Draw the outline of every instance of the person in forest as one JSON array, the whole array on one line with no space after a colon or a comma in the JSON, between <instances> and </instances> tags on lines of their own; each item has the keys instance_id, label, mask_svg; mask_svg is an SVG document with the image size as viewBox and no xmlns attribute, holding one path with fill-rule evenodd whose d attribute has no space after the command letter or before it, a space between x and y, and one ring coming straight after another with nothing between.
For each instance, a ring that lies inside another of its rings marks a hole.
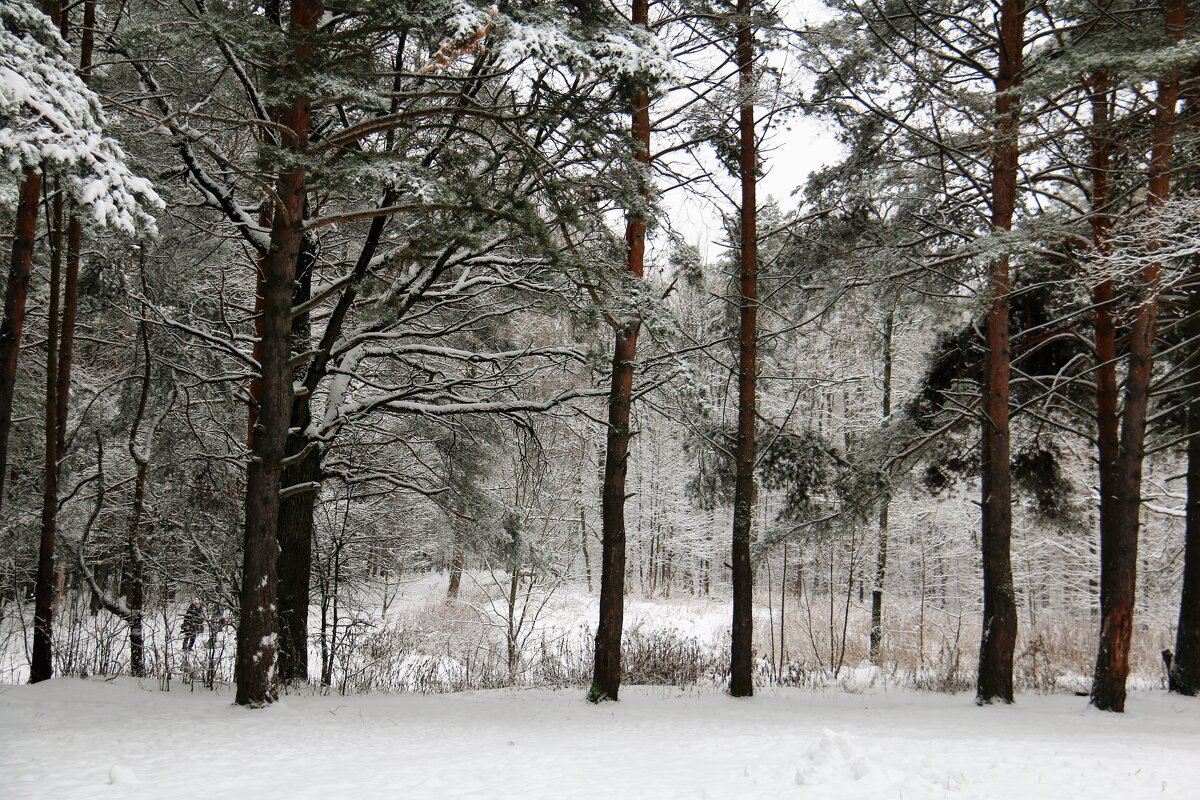
<instances>
[{"instance_id":1,"label":"person in forest","mask_svg":"<svg viewBox=\"0 0 1200 800\"><path fill-rule=\"evenodd\" d=\"M181 629L184 635L183 642L183 651L190 651L194 645L198 633L203 629L205 621L205 615L202 603L199 598L194 598L191 604L185 613Z\"/></svg>"}]
</instances>

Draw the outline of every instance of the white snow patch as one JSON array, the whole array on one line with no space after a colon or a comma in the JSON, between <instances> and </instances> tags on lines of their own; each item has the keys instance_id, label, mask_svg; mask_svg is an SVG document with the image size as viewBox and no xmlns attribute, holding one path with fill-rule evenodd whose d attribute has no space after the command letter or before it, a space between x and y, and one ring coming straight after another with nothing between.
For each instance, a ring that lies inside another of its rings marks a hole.
<instances>
[{"instance_id":1,"label":"white snow patch","mask_svg":"<svg viewBox=\"0 0 1200 800\"><path fill-rule=\"evenodd\" d=\"M929 800L933 798L1094 800L1193 799L1200 780L1200 705L1162 692L1132 694L1126 716L1088 712L1084 697L1021 695L1013 708L977 708L970 697L895 691L862 693L766 690L750 700L660 687L624 687L621 702L590 706L579 691L519 690L440 695L287 696L264 710L236 708L228 691L157 691L158 681L57 679L39 685L0 686L0 796L27 799L252 797L258 800L357 798L532 800L595 798L679 798L845 800ZM112 790L97 791L106 767Z\"/></svg>"},{"instance_id":2,"label":"white snow patch","mask_svg":"<svg viewBox=\"0 0 1200 800\"><path fill-rule=\"evenodd\" d=\"M120 764L115 764L109 769L108 784L113 785L127 785L140 783L133 771L129 768Z\"/></svg>"}]
</instances>

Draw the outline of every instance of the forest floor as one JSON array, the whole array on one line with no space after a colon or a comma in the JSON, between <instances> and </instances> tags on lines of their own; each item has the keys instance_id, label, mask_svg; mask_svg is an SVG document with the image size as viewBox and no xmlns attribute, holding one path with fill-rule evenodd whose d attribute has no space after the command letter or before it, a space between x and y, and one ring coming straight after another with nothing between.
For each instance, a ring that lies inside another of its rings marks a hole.
<instances>
[{"instance_id":1,"label":"forest floor","mask_svg":"<svg viewBox=\"0 0 1200 800\"><path fill-rule=\"evenodd\" d=\"M651 687L627 687L620 702L591 707L577 690L505 690L437 695L287 696L265 710L235 708L228 690L191 692L178 684L163 694L155 681L62 678L34 686L0 686L0 796L8 798L287 798L438 798L623 798L906 798L1088 798L1195 798L1200 781L1200 702L1156 692L1132 694L1125 716L1090 711L1083 697L1024 694L1013 707L976 708L970 695L885 691L764 690L754 699L734 700L718 692Z\"/></svg>"}]
</instances>

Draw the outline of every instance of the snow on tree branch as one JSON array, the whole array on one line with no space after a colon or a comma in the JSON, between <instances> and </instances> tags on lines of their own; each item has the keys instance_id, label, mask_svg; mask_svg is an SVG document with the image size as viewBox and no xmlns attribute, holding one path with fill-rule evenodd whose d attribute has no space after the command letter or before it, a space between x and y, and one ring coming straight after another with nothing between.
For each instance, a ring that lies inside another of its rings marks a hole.
<instances>
[{"instance_id":1,"label":"snow on tree branch","mask_svg":"<svg viewBox=\"0 0 1200 800\"><path fill-rule=\"evenodd\" d=\"M0 7L0 181L4 186L0 202L12 204L12 189L25 171L33 170L62 175L64 187L74 201L89 209L96 222L131 234L139 229L154 231L154 220L147 209L163 208L163 203L147 179L132 174L124 162L124 153L117 142L103 133L104 116L98 98L80 79L67 59L68 49L49 19L26 0L6 0Z\"/></svg>"}]
</instances>

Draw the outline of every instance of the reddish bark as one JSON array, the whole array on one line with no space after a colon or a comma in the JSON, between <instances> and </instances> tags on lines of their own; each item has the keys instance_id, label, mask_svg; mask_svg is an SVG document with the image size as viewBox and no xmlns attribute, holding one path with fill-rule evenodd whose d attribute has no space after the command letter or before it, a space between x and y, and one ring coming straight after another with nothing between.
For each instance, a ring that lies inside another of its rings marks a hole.
<instances>
[{"instance_id":1,"label":"reddish bark","mask_svg":"<svg viewBox=\"0 0 1200 800\"><path fill-rule=\"evenodd\" d=\"M259 707L274 700L273 674L278 643L276 622L278 538L282 461L286 450L293 398L291 348L293 286L303 235L303 213L307 174L302 165L280 173L276 181L276 204L271 232L271 245L264 263L260 350L261 390L247 479L245 518L246 522L239 625L237 640L237 704ZM289 78L296 81L312 67L312 41L322 9L321 0L295 0L291 7L288 35L291 45ZM298 94L282 114L282 122L291 133L284 145L296 155L304 153L309 139L311 104L308 95Z\"/></svg>"},{"instance_id":2,"label":"reddish bark","mask_svg":"<svg viewBox=\"0 0 1200 800\"><path fill-rule=\"evenodd\" d=\"M732 547L733 618L732 623L730 694L735 697L753 696L753 571L750 558L751 524L754 504L755 418L757 364L757 220L756 197L757 160L753 91L755 81L752 18L752 0L738 0L737 13L739 18L736 57L743 100L739 115L741 203L740 220L740 300L738 380L738 419L735 452L735 476Z\"/></svg>"},{"instance_id":3,"label":"reddish bark","mask_svg":"<svg viewBox=\"0 0 1200 800\"><path fill-rule=\"evenodd\" d=\"M629 452L632 393L640 320L617 320L608 408L608 423L601 505L602 534L599 620L595 642L593 682L588 695L590 701L618 700L621 677L621 645L623 626L626 533L624 515L626 495L625 489ZM631 124L637 159L648 170L650 163L649 96L645 86L633 90ZM627 253L627 273L640 280L644 273L646 223L641 211L630 212L626 230ZM635 25L648 26L649 0L633 0L631 19Z\"/></svg>"},{"instance_id":4,"label":"reddish bark","mask_svg":"<svg viewBox=\"0 0 1200 800\"><path fill-rule=\"evenodd\" d=\"M7 453L12 421L15 384L31 269L43 175L39 172L28 172L19 188L9 274L7 284L4 317L0 325L0 507L3 506L5 481L7 474Z\"/></svg>"},{"instance_id":5,"label":"reddish bark","mask_svg":"<svg viewBox=\"0 0 1200 800\"><path fill-rule=\"evenodd\" d=\"M1119 499L1115 506L1115 520L1111 531L1102 526L1101 545L1101 631L1090 702L1101 710L1120 712L1124 710L1133 622L1138 536L1140 526L1141 482L1145 445L1146 420L1153 363L1153 344L1157 325L1160 263L1151 263L1140 274L1140 294L1130 328L1129 355L1120 436L1120 448L1117 471ZM1148 206L1153 210L1169 198L1178 99L1180 88L1178 68L1174 68L1158 81L1148 184ZM1181 41L1187 21L1187 0L1167 0L1165 6L1166 28L1176 42Z\"/></svg>"},{"instance_id":6,"label":"reddish bark","mask_svg":"<svg viewBox=\"0 0 1200 800\"><path fill-rule=\"evenodd\" d=\"M1011 503L1009 389L1011 354L1009 327L1010 260L1006 253L990 264L989 279L992 298L987 318L982 407L981 478L982 496L981 537L984 607L976 701L981 704L1013 701L1012 672L1017 626L1016 606L1011 564ZM992 230L997 233L1011 230L1015 206L1019 160L1018 143L1025 0L1004 0L1000 14L999 62L995 82L995 134L992 159Z\"/></svg>"}]
</instances>

